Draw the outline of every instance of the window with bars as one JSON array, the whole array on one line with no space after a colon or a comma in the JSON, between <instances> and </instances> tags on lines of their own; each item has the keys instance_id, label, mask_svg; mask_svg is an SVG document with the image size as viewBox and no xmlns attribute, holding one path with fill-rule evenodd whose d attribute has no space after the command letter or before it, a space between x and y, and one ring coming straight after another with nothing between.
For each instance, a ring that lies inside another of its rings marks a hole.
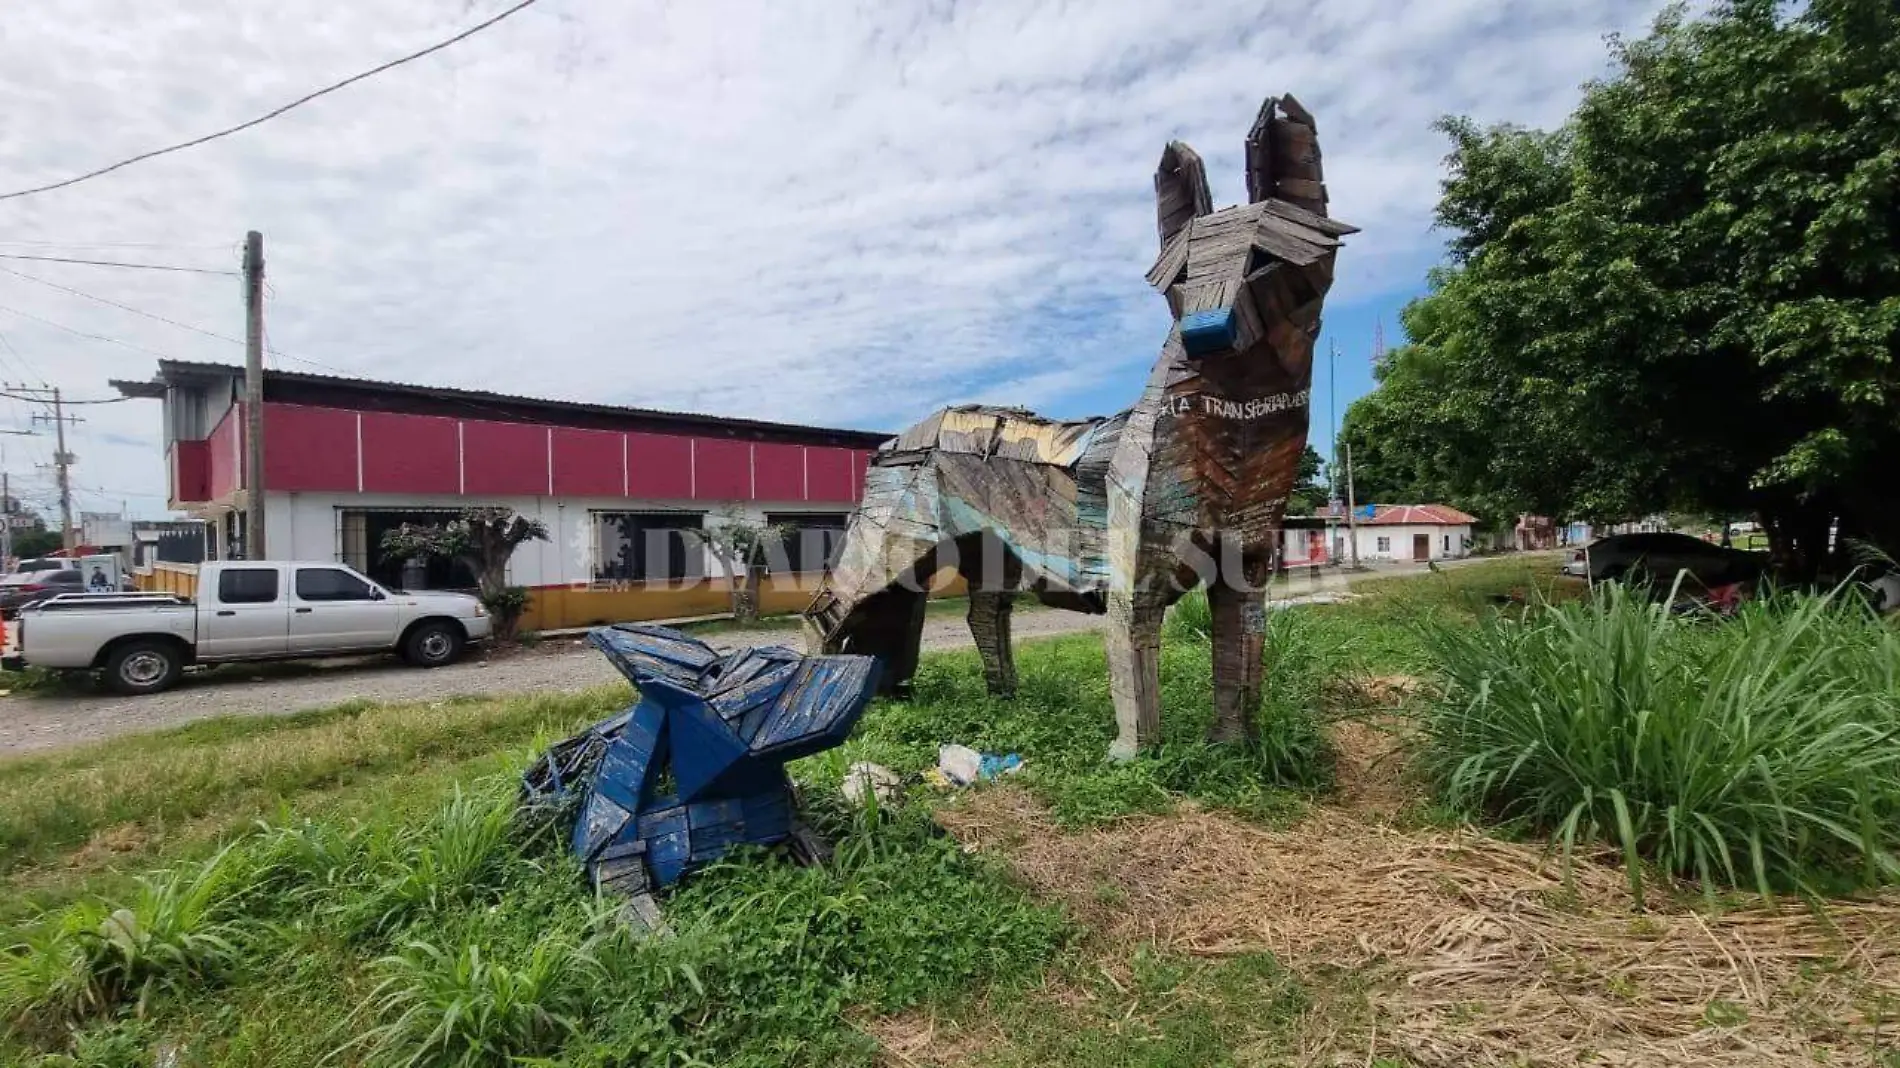
<instances>
[{"instance_id":1,"label":"window with bars","mask_svg":"<svg viewBox=\"0 0 1900 1068\"><path fill-rule=\"evenodd\" d=\"M850 517L843 513L766 513L767 526L782 528L785 532L780 552L767 552L768 572L821 572L827 569L842 544Z\"/></svg>"},{"instance_id":2,"label":"window with bars","mask_svg":"<svg viewBox=\"0 0 1900 1068\"><path fill-rule=\"evenodd\" d=\"M437 557L405 560L390 557L381 549L384 534L406 523L417 525L438 525L457 519L460 509L360 509L338 508L338 540L337 559L391 589L428 589L473 590L479 585L472 569L464 560Z\"/></svg>"},{"instance_id":3,"label":"window with bars","mask_svg":"<svg viewBox=\"0 0 1900 1068\"><path fill-rule=\"evenodd\" d=\"M595 582L682 580L705 576L705 547L698 534L704 527L703 512L594 512L596 546L593 573Z\"/></svg>"}]
</instances>

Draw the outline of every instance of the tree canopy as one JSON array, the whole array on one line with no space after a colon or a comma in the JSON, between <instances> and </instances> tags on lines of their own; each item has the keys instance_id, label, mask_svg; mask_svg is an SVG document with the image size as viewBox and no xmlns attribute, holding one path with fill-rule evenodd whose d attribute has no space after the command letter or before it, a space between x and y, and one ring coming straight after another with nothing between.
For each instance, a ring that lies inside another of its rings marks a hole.
<instances>
[{"instance_id":1,"label":"tree canopy","mask_svg":"<svg viewBox=\"0 0 1900 1068\"><path fill-rule=\"evenodd\" d=\"M391 559L457 558L466 562L474 572L484 599L502 598L508 589L507 566L517 546L529 540L549 540L547 525L503 507L471 507L462 510L456 517L442 524L403 524L385 532L380 548Z\"/></svg>"},{"instance_id":2,"label":"tree canopy","mask_svg":"<svg viewBox=\"0 0 1900 1068\"><path fill-rule=\"evenodd\" d=\"M1613 74L1585 87L1581 104L1558 131L1479 126L1461 117L1439 123L1453 144L1436 221L1448 232L1450 260L1402 315L1408 340L1377 368L1378 389L1349 408L1340 436L1353 445L1360 497L1440 497L1494 521L1520 510L1607 520L1674 508L1761 515L1780 548L1812 562L1832 522L1888 546L1900 544L1900 502L1891 477L1900 453L1900 49L1900 7L1887 0L1813 0L1794 10L1772 0L1733 0L1694 20L1673 9L1640 41L1612 40Z\"/></svg>"}]
</instances>

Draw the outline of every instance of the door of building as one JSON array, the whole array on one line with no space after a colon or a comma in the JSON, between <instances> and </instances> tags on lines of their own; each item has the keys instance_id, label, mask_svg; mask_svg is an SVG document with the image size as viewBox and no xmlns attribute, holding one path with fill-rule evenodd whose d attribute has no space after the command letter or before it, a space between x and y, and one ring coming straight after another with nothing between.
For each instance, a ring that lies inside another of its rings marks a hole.
<instances>
[{"instance_id":1,"label":"door of building","mask_svg":"<svg viewBox=\"0 0 1900 1068\"><path fill-rule=\"evenodd\" d=\"M1412 558L1416 561L1428 560L1430 556L1430 534L1415 534L1413 538L1413 547Z\"/></svg>"}]
</instances>

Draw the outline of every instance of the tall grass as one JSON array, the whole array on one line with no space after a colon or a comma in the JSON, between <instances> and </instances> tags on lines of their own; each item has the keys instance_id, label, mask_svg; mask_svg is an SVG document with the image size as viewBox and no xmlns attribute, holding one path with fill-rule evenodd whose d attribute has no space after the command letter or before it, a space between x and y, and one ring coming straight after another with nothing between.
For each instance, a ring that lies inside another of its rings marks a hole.
<instances>
[{"instance_id":1,"label":"tall grass","mask_svg":"<svg viewBox=\"0 0 1900 1068\"><path fill-rule=\"evenodd\" d=\"M599 973L598 964L572 944L557 938L536 943L517 966L485 956L479 943L468 943L448 951L427 940L415 940L377 962L376 969L383 977L364 1004L369 1015L385 1020L336 1052L345 1053L360 1045L369 1064L411 1067L422 1065L472 1066L509 1063L520 1057L552 1053L580 1030L579 1013L587 1004L586 992Z\"/></svg>"},{"instance_id":2,"label":"tall grass","mask_svg":"<svg viewBox=\"0 0 1900 1068\"><path fill-rule=\"evenodd\" d=\"M1556 835L1566 851L1598 838L1618 846L1640 899L1643 864L1714 887L1836 889L1885 883L1900 876L1900 635L1852 596L1780 594L1747 605L1730 621L1679 617L1616 584L1605 584L1590 602L1551 606L1517 621L1498 616L1473 627L1430 626L1425 639L1444 672L1443 693L1426 713L1422 767L1452 804Z\"/></svg>"},{"instance_id":3,"label":"tall grass","mask_svg":"<svg viewBox=\"0 0 1900 1068\"><path fill-rule=\"evenodd\" d=\"M110 1012L129 1002L142 1009L156 992L181 990L217 979L240 961L242 945L255 927L239 917L238 902L248 886L229 848L207 861L173 868L140 878L135 896L119 905L90 901L77 903L24 929L0 957L0 1017L45 1028L91 1013Z\"/></svg>"},{"instance_id":4,"label":"tall grass","mask_svg":"<svg viewBox=\"0 0 1900 1068\"><path fill-rule=\"evenodd\" d=\"M356 823L309 821L260 828L205 863L185 863L151 874L129 899L76 901L21 929L0 957L0 1023L20 1046L0 1041L0 1053L55 1053L54 1063L92 1064L89 1051L123 1044L115 1020L143 1020L160 1034L189 1034L199 1063L426 1065L565 1063L829 1064L870 1059L864 1038L843 1021L854 1006L890 1011L963 994L974 982L1034 974L1052 956L1066 929L1058 910L1036 904L987 860L966 855L915 805L881 813L850 809L831 795L809 798L806 812L838 845L831 864L818 870L751 852L697 875L667 902L674 939L641 939L615 918L616 902L597 900L558 837L510 817L518 771L455 791L431 817L398 815Z\"/></svg>"},{"instance_id":5,"label":"tall grass","mask_svg":"<svg viewBox=\"0 0 1900 1068\"><path fill-rule=\"evenodd\" d=\"M627 700L628 688L617 685L574 694L535 694L494 701L456 700L403 706L350 705L281 718L239 717L205 721L174 730L106 742L53 756L0 761L0 873L47 860L102 830L124 826L155 829L241 808L251 818L267 814L280 798L306 790L340 786L369 777L407 772L423 761L468 758L526 742L545 729L559 730L596 719Z\"/></svg>"}]
</instances>

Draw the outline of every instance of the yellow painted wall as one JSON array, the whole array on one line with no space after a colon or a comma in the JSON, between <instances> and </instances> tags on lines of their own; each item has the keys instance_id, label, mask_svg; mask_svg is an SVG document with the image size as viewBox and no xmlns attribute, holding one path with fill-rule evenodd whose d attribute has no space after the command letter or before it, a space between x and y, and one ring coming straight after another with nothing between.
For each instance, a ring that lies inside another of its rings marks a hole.
<instances>
[{"instance_id":1,"label":"yellow painted wall","mask_svg":"<svg viewBox=\"0 0 1900 1068\"><path fill-rule=\"evenodd\" d=\"M603 590L586 588L542 587L531 589L531 600L520 624L522 630L556 630L616 623L724 615L731 611L730 580L712 579L688 587L661 583L635 584L623 589ZM760 613L770 615L802 612L809 604L817 588L816 575L767 576L761 591ZM953 571L945 571L932 580L933 597L958 597L968 592L963 579Z\"/></svg>"},{"instance_id":2,"label":"yellow painted wall","mask_svg":"<svg viewBox=\"0 0 1900 1068\"><path fill-rule=\"evenodd\" d=\"M152 564L150 571L133 573L134 584L142 591L173 593L185 597L194 597L196 593L198 573L197 565L162 562Z\"/></svg>"},{"instance_id":3,"label":"yellow painted wall","mask_svg":"<svg viewBox=\"0 0 1900 1068\"><path fill-rule=\"evenodd\" d=\"M689 586L675 586L662 583L636 584L624 589L602 590L556 586L531 589L531 600L520 624L522 630L555 630L615 623L726 615L731 609L729 580L716 579ZM768 576L761 591L760 613L770 615L802 612L808 606L818 584L816 575ZM198 568L194 564L154 563L150 571L133 573L138 589L192 597L196 595ZM937 574L931 587L933 597L958 597L967 594L966 583L952 570Z\"/></svg>"}]
</instances>

